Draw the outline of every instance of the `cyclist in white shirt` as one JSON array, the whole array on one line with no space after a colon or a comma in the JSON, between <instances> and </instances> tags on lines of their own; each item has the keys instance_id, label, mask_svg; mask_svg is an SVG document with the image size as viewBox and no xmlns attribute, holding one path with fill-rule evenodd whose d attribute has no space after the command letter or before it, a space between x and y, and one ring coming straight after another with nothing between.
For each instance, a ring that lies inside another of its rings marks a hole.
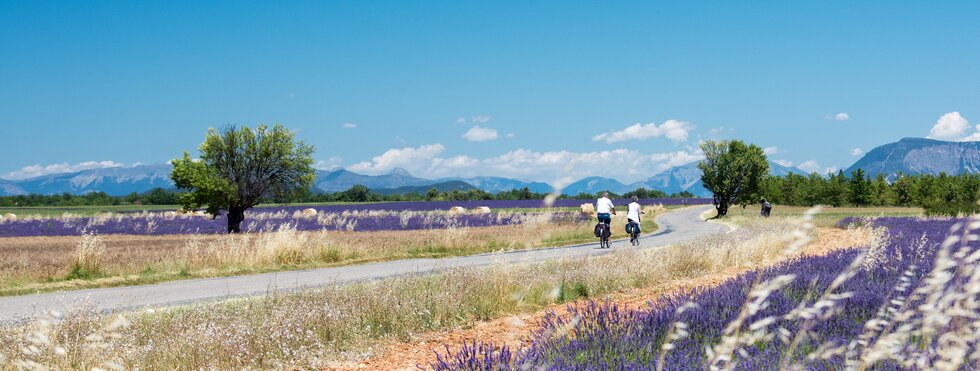
<instances>
[{"instance_id":1,"label":"cyclist in white shirt","mask_svg":"<svg viewBox=\"0 0 980 371\"><path fill-rule=\"evenodd\" d=\"M627 216L628 220L628 223L635 223L635 228L639 228L640 222L640 214L642 214L640 204L638 204L638 197L633 195L632 201L628 206L628 212Z\"/></svg>"},{"instance_id":2,"label":"cyclist in white shirt","mask_svg":"<svg viewBox=\"0 0 980 371\"><path fill-rule=\"evenodd\" d=\"M610 213L615 216L615 208L612 202L608 197L608 192L603 192L603 196L597 200L596 205L596 209L598 221L607 224L607 225L611 223L611 218Z\"/></svg>"}]
</instances>

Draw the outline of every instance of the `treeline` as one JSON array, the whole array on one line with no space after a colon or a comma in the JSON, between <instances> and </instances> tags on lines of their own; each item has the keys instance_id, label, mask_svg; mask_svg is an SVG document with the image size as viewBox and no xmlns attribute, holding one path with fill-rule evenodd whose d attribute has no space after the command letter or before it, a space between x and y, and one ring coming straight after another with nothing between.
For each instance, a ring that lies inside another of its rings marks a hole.
<instances>
[{"instance_id":1,"label":"treeline","mask_svg":"<svg viewBox=\"0 0 980 371\"><path fill-rule=\"evenodd\" d=\"M8 196L0 196L0 207L30 207L49 206L54 207L77 206L102 206L125 205L173 205L178 204L178 193L174 191L160 188L156 188L140 194L134 192L125 196L112 196L102 192L92 192L81 195L74 195L67 193L56 195L41 195L37 194Z\"/></svg>"},{"instance_id":2,"label":"treeline","mask_svg":"<svg viewBox=\"0 0 980 371\"><path fill-rule=\"evenodd\" d=\"M529 191L527 187L492 194L478 189L445 191L440 191L434 188L430 189L424 194L412 193L388 195L379 194L362 185L356 185L347 190L333 193L311 192L289 199L269 199L263 203L313 203L336 202L385 202L408 201L467 201L490 200L519 200L544 199L548 194ZM149 205L178 205L178 191L156 188L141 194L134 193L124 196L111 196L103 192L93 192L82 195L74 195L66 193L59 195L40 195L36 194L0 197L0 207L29 207L48 206L52 207L77 206ZM635 195L640 198L690 198L695 196L687 191L669 195L657 190L647 190L642 188L622 194L610 193L611 198L628 198ZM597 199L598 194L581 193L574 196L564 195L560 198L591 200Z\"/></svg>"},{"instance_id":3,"label":"treeline","mask_svg":"<svg viewBox=\"0 0 980 371\"><path fill-rule=\"evenodd\" d=\"M900 174L890 183L882 173L871 179L861 168L848 175L841 171L826 177L814 173L808 176L792 174L782 177L770 176L764 179L760 192L772 203L785 205L802 206L826 205L835 206L883 206L922 207L929 215L946 215L969 214L980 212L980 174L948 175L944 173L937 175L908 175Z\"/></svg>"},{"instance_id":4,"label":"treeline","mask_svg":"<svg viewBox=\"0 0 980 371\"><path fill-rule=\"evenodd\" d=\"M425 194L411 193L402 194L384 195L377 193L362 185L356 185L347 190L333 193L310 193L297 202L374 202L397 201L468 201L491 200L524 200L543 199L549 194L530 191L527 187L505 191L494 194L477 189L444 191L440 191L434 188L428 190ZM648 190L642 188L622 194L610 193L610 198L628 198L634 195L640 198L691 198L696 196L686 191L669 195L659 190ZM574 196L562 195L562 199L576 199L593 200L597 198L598 194L580 193Z\"/></svg>"}]
</instances>

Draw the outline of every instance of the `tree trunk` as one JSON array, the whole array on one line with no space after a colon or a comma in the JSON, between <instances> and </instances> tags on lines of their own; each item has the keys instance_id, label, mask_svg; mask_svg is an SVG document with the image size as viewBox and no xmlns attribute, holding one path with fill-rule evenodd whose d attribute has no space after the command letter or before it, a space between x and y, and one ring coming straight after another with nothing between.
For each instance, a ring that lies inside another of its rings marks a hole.
<instances>
[{"instance_id":1,"label":"tree trunk","mask_svg":"<svg viewBox=\"0 0 980 371\"><path fill-rule=\"evenodd\" d=\"M718 218L727 215L727 214L729 207L728 203L723 201L718 201L715 205L717 213L716 218Z\"/></svg>"},{"instance_id":2,"label":"tree trunk","mask_svg":"<svg viewBox=\"0 0 980 371\"><path fill-rule=\"evenodd\" d=\"M229 208L227 217L228 219L227 231L229 234L234 233L241 233L240 226L244 218L244 208L234 207Z\"/></svg>"}]
</instances>

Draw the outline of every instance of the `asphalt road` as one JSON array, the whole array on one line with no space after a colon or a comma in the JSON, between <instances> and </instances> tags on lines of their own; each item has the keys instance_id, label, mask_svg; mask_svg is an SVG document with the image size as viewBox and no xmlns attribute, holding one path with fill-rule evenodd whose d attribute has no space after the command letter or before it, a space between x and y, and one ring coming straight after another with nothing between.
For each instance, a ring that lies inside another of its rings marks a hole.
<instances>
[{"instance_id":1,"label":"asphalt road","mask_svg":"<svg viewBox=\"0 0 980 371\"><path fill-rule=\"evenodd\" d=\"M64 311L82 303L91 304L98 310L108 312L176 305L238 297L261 295L274 291L287 291L320 286L357 282L409 274L424 274L452 268L482 266L498 263L536 262L551 259L606 254L618 248L630 248L628 240L613 241L612 249L598 249L598 242L560 247L525 250L438 259L410 259L328 268L215 278L174 281L147 285L70 291L0 298L0 322L19 322L49 310ZM663 214L656 219L660 229L654 233L642 236L639 248L653 248L688 241L701 236L728 231L727 226L704 222L699 216L711 206L685 208Z\"/></svg>"}]
</instances>

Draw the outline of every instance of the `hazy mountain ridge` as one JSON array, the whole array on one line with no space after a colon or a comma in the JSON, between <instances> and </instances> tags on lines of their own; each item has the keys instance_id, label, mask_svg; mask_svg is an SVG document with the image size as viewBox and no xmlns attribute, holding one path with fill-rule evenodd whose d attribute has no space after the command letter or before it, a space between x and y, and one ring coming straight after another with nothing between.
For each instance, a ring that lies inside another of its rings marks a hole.
<instances>
[{"instance_id":1,"label":"hazy mountain ridge","mask_svg":"<svg viewBox=\"0 0 980 371\"><path fill-rule=\"evenodd\" d=\"M918 138L905 138L900 141L879 146L869 152L847 169L848 174L860 167L872 177L882 172L892 180L899 171L908 174L955 174L980 172L980 142L949 142ZM174 188L169 176L171 168L170 164L153 164L128 167L119 167L85 170L72 173L53 174L22 180L0 180L0 195L43 194L80 194L99 191L114 195L145 192L154 188ZM314 188L326 192L344 191L359 183L373 190L387 191L400 189L427 190L435 185L442 190L471 189L459 183L464 183L474 188L493 193L528 187L530 191L538 193L553 192L553 187L547 183L488 176L429 179L414 176L403 169L398 168L380 175L363 175L343 169L331 171L317 171ZM573 195L584 192L592 194L604 190L621 193L643 188L662 191L668 194L687 191L699 196L711 196L701 183L696 161L685 165L673 167L642 181L626 184L615 179L595 176L582 179L572 183L562 189L563 193ZM770 162L770 173L779 177L791 173L806 175L804 171Z\"/></svg>"},{"instance_id":2,"label":"hazy mountain ridge","mask_svg":"<svg viewBox=\"0 0 980 371\"><path fill-rule=\"evenodd\" d=\"M525 181L502 177L486 176L479 176L468 178L459 178L457 177L436 179L439 181L462 181L476 188L487 192L494 193L508 191L514 189L520 189L527 187L531 192L540 193L548 193L553 192L554 187L546 183L542 182Z\"/></svg>"},{"instance_id":3,"label":"hazy mountain ridge","mask_svg":"<svg viewBox=\"0 0 980 371\"><path fill-rule=\"evenodd\" d=\"M422 186L436 183L436 181L420 178L413 176L403 169L397 168L387 173L380 175L366 175L355 173L345 169L341 169L328 172L322 172L318 171L314 186L318 190L326 192L337 192L346 190L355 185L363 185L371 189L391 189L409 186Z\"/></svg>"},{"instance_id":4,"label":"hazy mountain ridge","mask_svg":"<svg viewBox=\"0 0 980 371\"><path fill-rule=\"evenodd\" d=\"M878 174L884 174L890 180L894 179L898 172L911 175L928 174L937 174L944 172L951 175L980 172L980 142L950 142L919 138L904 138L899 141L879 146L868 152L859 160L845 170L846 174L850 174L859 168L863 169L869 176L874 177Z\"/></svg>"},{"instance_id":5,"label":"hazy mountain ridge","mask_svg":"<svg viewBox=\"0 0 980 371\"><path fill-rule=\"evenodd\" d=\"M467 191L476 188L467 182L457 180L453 180L442 182L418 186L407 186L385 189L373 189L372 191L382 195L387 195L413 193L423 195L427 193L430 189L434 188L440 192L450 192L455 190L462 191Z\"/></svg>"},{"instance_id":6,"label":"hazy mountain ridge","mask_svg":"<svg viewBox=\"0 0 980 371\"><path fill-rule=\"evenodd\" d=\"M18 181L6 180L11 186L0 185L0 192L12 195L33 193L40 194L59 194L63 193L78 194L101 191L113 195L123 195L135 192L143 192L155 188L173 188L173 183L170 179L171 164L153 164L128 167L115 167L85 170L73 173L63 173L47 175Z\"/></svg>"}]
</instances>

